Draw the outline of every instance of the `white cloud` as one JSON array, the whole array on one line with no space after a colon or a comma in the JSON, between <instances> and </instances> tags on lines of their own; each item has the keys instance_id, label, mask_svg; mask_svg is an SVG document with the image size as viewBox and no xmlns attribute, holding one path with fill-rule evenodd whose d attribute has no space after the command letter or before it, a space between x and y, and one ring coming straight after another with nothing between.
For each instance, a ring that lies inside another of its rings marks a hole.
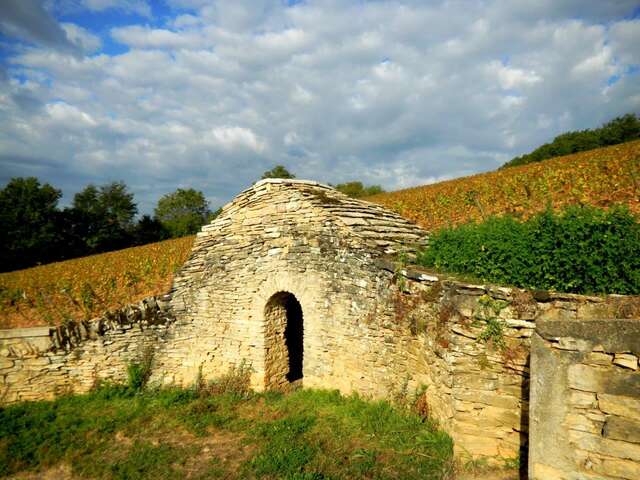
<instances>
[{"instance_id":1,"label":"white cloud","mask_svg":"<svg viewBox=\"0 0 640 480\"><path fill-rule=\"evenodd\" d=\"M610 31L610 35L613 46L621 62L627 64L640 64L640 19L631 20L618 22L611 26Z\"/></svg>"},{"instance_id":2,"label":"white cloud","mask_svg":"<svg viewBox=\"0 0 640 480\"><path fill-rule=\"evenodd\" d=\"M264 141L260 140L251 129L235 126L225 126L212 128L209 135L205 140L210 141L226 150L245 149L249 149L255 152L260 152L265 149L265 145Z\"/></svg>"},{"instance_id":3,"label":"white cloud","mask_svg":"<svg viewBox=\"0 0 640 480\"><path fill-rule=\"evenodd\" d=\"M111 36L117 41L134 48L157 48L166 49L185 48L189 47L194 48L199 46L203 43L199 37L182 32L175 32L164 29L152 29L148 27L134 26L129 26L112 29Z\"/></svg>"},{"instance_id":4,"label":"white cloud","mask_svg":"<svg viewBox=\"0 0 640 480\"><path fill-rule=\"evenodd\" d=\"M84 28L72 23L61 23L61 26L65 32L67 37L71 42L79 47L84 53L92 53L101 48L102 42L98 36L92 34Z\"/></svg>"},{"instance_id":5,"label":"white cloud","mask_svg":"<svg viewBox=\"0 0 640 480\"><path fill-rule=\"evenodd\" d=\"M100 54L98 32L83 24L62 24L65 39L83 47L85 56L73 56L50 45L18 49L7 59L7 75L0 80L0 181L32 171L71 194L90 182L124 179L135 191L143 212L151 211L159 196L180 186L202 189L208 197L227 200L275 164L283 164L297 175L333 183L356 180L397 188L489 170L566 130L593 127L640 106L639 76L626 73L638 60L638 20L624 20L631 8L626 0L605 9L606 2L509 2L498 0L484 2L348 1L305 2L292 7L266 0L215 1L173 0L171 4L189 9L174 11L174 16L108 30L114 39L130 48L125 54ZM98 12L113 8L150 15L148 2L87 0L86 6Z\"/></svg>"},{"instance_id":6,"label":"white cloud","mask_svg":"<svg viewBox=\"0 0 640 480\"><path fill-rule=\"evenodd\" d=\"M136 14L147 17L151 16L151 9L147 1L143 0L81 0L82 5L89 10L100 12L110 9L116 9Z\"/></svg>"},{"instance_id":7,"label":"white cloud","mask_svg":"<svg viewBox=\"0 0 640 480\"><path fill-rule=\"evenodd\" d=\"M71 129L78 129L82 130L86 127L94 127L97 125L95 120L90 115L71 105L61 102L46 105L46 110L52 120L58 128L63 127Z\"/></svg>"},{"instance_id":8,"label":"white cloud","mask_svg":"<svg viewBox=\"0 0 640 480\"><path fill-rule=\"evenodd\" d=\"M503 65L498 61L493 61L488 66L488 70L490 74L495 76L503 89L511 89L530 86L541 81L541 77L533 70L528 71Z\"/></svg>"}]
</instances>

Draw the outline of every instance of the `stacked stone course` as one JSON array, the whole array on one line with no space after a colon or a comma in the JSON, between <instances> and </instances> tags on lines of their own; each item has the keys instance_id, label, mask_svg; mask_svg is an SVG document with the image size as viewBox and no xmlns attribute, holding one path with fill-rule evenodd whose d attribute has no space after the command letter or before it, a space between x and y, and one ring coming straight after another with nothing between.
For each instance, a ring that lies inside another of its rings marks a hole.
<instances>
[{"instance_id":1,"label":"stacked stone course","mask_svg":"<svg viewBox=\"0 0 640 480\"><path fill-rule=\"evenodd\" d=\"M110 312L99 318L89 321L70 322L65 325L54 327L41 327L0 330L0 403L10 403L18 401L50 399L62 394L87 392L100 381L126 381L126 368L128 363L138 360L145 349L160 349L168 326L173 321L167 297L149 297L138 303Z\"/></svg>"},{"instance_id":2,"label":"stacked stone course","mask_svg":"<svg viewBox=\"0 0 640 480\"><path fill-rule=\"evenodd\" d=\"M614 321L589 320L553 321L541 322L533 339L532 362L534 381L532 388L532 440L530 466L532 478L601 480L616 479L634 480L640 478L640 372L638 366L640 351L640 321L619 319ZM545 440L550 438L555 440L552 449Z\"/></svg>"}]
</instances>

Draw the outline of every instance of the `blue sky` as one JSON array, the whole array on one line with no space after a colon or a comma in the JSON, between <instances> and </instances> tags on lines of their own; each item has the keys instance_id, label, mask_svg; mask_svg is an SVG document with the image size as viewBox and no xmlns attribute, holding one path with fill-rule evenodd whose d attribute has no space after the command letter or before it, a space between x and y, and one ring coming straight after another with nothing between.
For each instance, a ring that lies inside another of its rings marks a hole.
<instances>
[{"instance_id":1,"label":"blue sky","mask_svg":"<svg viewBox=\"0 0 640 480\"><path fill-rule=\"evenodd\" d=\"M134 193L142 213L151 213L159 197L176 189L192 187L203 191L215 209L277 164L283 164L299 177L334 183L357 180L397 189L490 170L567 130L596 127L620 114L640 111L640 5L638 1L563 0L509 1L329 0L297 2L279 0L225 1L183 0L4 0L0 13L0 186L15 176L36 176L64 191L63 204L86 185L124 180Z\"/></svg>"}]
</instances>

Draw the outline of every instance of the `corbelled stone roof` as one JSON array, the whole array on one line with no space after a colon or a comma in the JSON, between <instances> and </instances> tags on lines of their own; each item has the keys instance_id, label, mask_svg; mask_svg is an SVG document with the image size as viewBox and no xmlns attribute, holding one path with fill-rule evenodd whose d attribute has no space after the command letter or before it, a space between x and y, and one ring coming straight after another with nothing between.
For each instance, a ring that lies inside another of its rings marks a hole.
<instances>
[{"instance_id":1,"label":"corbelled stone roof","mask_svg":"<svg viewBox=\"0 0 640 480\"><path fill-rule=\"evenodd\" d=\"M238 220L249 229L268 227L270 214L299 212L306 222L310 215L320 222L331 221L342 227L345 233L359 239L363 244L382 253L392 254L404 251L410 253L427 244L428 234L410 221L379 205L362 200L351 198L331 187L314 181L294 179L263 179L242 192L229 203L223 207L222 212L211 224L204 226L197 236L201 238L217 234L224 234L227 229L236 230ZM233 222L236 226L231 228Z\"/></svg>"}]
</instances>

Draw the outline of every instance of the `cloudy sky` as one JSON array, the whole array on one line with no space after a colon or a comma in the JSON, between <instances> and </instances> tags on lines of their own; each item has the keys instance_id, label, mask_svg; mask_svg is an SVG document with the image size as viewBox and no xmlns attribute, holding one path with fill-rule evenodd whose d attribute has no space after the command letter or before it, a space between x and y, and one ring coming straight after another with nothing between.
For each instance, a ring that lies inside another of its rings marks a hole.
<instances>
[{"instance_id":1,"label":"cloudy sky","mask_svg":"<svg viewBox=\"0 0 640 480\"><path fill-rule=\"evenodd\" d=\"M151 213L159 197L180 187L202 189L214 208L224 203L274 165L283 164L299 177L334 183L356 179L394 189L490 170L567 130L596 127L618 115L640 111L640 0L364 1L204 0L2 0L0 4L0 187L13 176L35 176L65 191L64 205L85 185L123 179L134 193L142 213Z\"/></svg>"}]
</instances>

